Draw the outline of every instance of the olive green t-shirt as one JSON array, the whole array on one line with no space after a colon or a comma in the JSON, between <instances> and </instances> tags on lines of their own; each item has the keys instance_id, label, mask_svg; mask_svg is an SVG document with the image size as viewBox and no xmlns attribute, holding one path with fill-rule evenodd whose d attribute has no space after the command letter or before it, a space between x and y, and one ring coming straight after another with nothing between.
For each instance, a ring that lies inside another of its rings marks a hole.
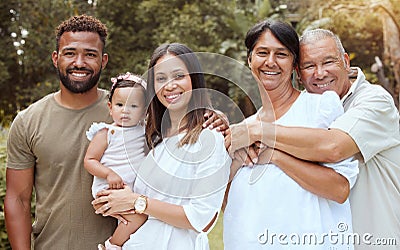
<instances>
[{"instance_id":1,"label":"olive green t-shirt","mask_svg":"<svg viewBox=\"0 0 400 250\"><path fill-rule=\"evenodd\" d=\"M107 95L106 91L101 90L101 97L97 102L81 110L72 110L61 106L54 100L54 94L49 94L18 114L10 128L8 140L8 153L7 168L20 169L35 168L34 187L36 194L36 213L33 227L34 249L66 249L70 250L79 249L97 249L97 244L103 242L112 235L116 225L116 220L110 217L106 218L95 214L91 202L93 198L91 194L92 177L83 166L83 160L89 142L86 137L85 133L93 122L111 122L107 105Z\"/></svg>"}]
</instances>

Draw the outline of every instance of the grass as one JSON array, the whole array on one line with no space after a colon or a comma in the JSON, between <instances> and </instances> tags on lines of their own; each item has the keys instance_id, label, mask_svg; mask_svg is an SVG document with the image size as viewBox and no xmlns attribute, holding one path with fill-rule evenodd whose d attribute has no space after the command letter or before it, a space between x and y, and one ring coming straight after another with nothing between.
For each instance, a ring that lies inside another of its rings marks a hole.
<instances>
[{"instance_id":1,"label":"grass","mask_svg":"<svg viewBox=\"0 0 400 250\"><path fill-rule=\"evenodd\" d=\"M222 238L223 232L223 221L222 223L223 214L221 213L217 222L217 223L213 229L208 235L210 246L210 250L224 250Z\"/></svg>"}]
</instances>

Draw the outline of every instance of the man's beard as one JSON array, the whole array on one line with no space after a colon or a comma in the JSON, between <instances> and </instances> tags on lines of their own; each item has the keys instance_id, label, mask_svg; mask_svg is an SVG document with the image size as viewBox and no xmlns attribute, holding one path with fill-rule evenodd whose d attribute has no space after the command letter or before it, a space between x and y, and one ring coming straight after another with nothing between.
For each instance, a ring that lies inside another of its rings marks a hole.
<instances>
[{"instance_id":1,"label":"man's beard","mask_svg":"<svg viewBox=\"0 0 400 250\"><path fill-rule=\"evenodd\" d=\"M98 73L94 75L87 81L73 81L68 77L68 73L73 70L86 71L92 73L93 71L89 69L83 68L71 68L66 70L67 74L63 75L62 73L58 68L57 70L60 80L66 89L67 89L73 93L84 93L90 90L97 85L98 82L101 74L101 67Z\"/></svg>"}]
</instances>

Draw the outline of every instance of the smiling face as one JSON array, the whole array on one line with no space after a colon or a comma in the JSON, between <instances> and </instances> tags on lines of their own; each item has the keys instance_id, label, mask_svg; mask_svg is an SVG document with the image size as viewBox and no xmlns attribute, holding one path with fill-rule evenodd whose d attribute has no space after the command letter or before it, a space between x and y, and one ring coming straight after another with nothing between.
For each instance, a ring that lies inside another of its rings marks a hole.
<instances>
[{"instance_id":1,"label":"smiling face","mask_svg":"<svg viewBox=\"0 0 400 250\"><path fill-rule=\"evenodd\" d=\"M144 118L145 109L145 105L144 90L139 85L134 87L130 87L116 88L112 97L112 101L108 103L110 111L110 115L113 117L114 125L122 127L128 127L137 125L140 120Z\"/></svg>"},{"instance_id":2,"label":"smiling face","mask_svg":"<svg viewBox=\"0 0 400 250\"><path fill-rule=\"evenodd\" d=\"M332 38L328 37L323 39L319 39L300 45L300 55L299 72L302 83L309 93L322 93L328 90L335 91L342 98L348 91L351 85L348 75L350 64L348 55L345 53L343 58L340 53L335 42Z\"/></svg>"},{"instance_id":3,"label":"smiling face","mask_svg":"<svg viewBox=\"0 0 400 250\"><path fill-rule=\"evenodd\" d=\"M290 83L293 66L294 57L286 47L272 34L270 30L267 30L261 34L256 43L249 58L249 64L253 74L258 82L264 86L267 91L271 91L283 85Z\"/></svg>"},{"instance_id":4,"label":"smiling face","mask_svg":"<svg viewBox=\"0 0 400 250\"><path fill-rule=\"evenodd\" d=\"M166 54L159 59L156 63L154 67L154 88L158 99L169 111L182 112L186 112L187 110L188 104L191 98L192 82L187 68L183 61L178 57L174 55L170 54Z\"/></svg>"},{"instance_id":5,"label":"smiling face","mask_svg":"<svg viewBox=\"0 0 400 250\"><path fill-rule=\"evenodd\" d=\"M100 77L102 68L106 66L108 59L107 54L103 54L103 44L98 34L93 32L65 32L61 37L59 43L59 52L53 52L52 56L53 64L57 69L60 80L65 89L73 93L84 93L94 88L97 84Z\"/></svg>"}]
</instances>

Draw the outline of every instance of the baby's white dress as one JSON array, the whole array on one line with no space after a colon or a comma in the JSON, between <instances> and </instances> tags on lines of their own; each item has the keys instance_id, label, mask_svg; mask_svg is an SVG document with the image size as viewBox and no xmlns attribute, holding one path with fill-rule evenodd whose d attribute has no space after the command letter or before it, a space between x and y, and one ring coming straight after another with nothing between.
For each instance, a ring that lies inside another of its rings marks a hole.
<instances>
[{"instance_id":1,"label":"baby's white dress","mask_svg":"<svg viewBox=\"0 0 400 250\"><path fill-rule=\"evenodd\" d=\"M136 174L137 170L144 159L147 149L145 138L145 131L143 126L139 124L131 127L120 127L100 122L102 123L93 123L86 133L88 139L91 141L97 132L103 129L108 129L107 138L108 146L103 155L100 161L103 165L110 168L118 174L128 186L132 188L136 178ZM108 188L109 186L106 179L104 179L94 176L92 187L92 194L95 199L97 192Z\"/></svg>"}]
</instances>

